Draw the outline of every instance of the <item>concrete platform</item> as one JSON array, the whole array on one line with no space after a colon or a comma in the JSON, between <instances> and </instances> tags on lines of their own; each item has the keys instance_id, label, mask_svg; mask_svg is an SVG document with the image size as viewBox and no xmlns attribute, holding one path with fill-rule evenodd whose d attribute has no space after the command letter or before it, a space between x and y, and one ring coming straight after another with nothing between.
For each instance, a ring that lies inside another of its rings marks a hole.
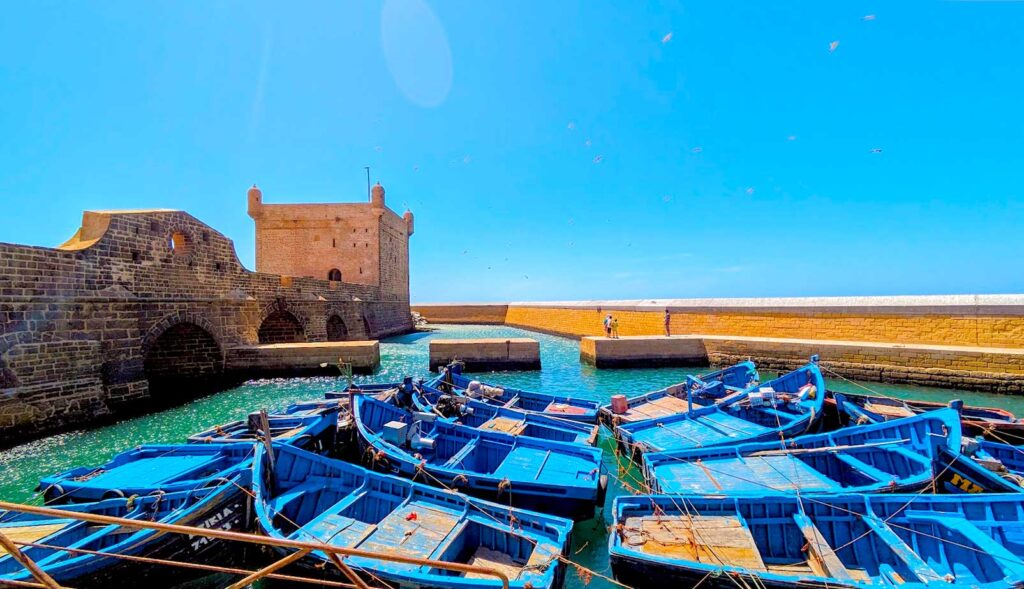
<instances>
[{"instance_id":1,"label":"concrete platform","mask_svg":"<svg viewBox=\"0 0 1024 589\"><path fill-rule=\"evenodd\" d=\"M600 368L662 367L671 366L708 366L708 354L701 336L632 336L613 339L601 336L586 336L580 340L580 360Z\"/></svg>"},{"instance_id":2,"label":"concrete platform","mask_svg":"<svg viewBox=\"0 0 1024 589\"><path fill-rule=\"evenodd\" d=\"M537 370L541 368L539 341L529 338L483 338L479 339L432 339L429 348L429 365L431 372L456 360L463 362L467 371L500 370Z\"/></svg>"},{"instance_id":3,"label":"concrete platform","mask_svg":"<svg viewBox=\"0 0 1024 589\"><path fill-rule=\"evenodd\" d=\"M270 344L234 347L227 350L226 371L230 373L244 374L250 377L266 377L320 375L339 375L337 366L339 360L353 364L353 372L365 374L372 373L380 364L379 342L374 340L362 341Z\"/></svg>"}]
</instances>

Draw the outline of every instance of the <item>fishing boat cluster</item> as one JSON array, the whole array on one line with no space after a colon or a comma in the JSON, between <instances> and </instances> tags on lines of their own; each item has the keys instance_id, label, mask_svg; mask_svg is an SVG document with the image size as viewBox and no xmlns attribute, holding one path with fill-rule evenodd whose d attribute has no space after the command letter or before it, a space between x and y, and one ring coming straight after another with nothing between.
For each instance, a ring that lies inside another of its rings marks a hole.
<instances>
[{"instance_id":1,"label":"fishing boat cluster","mask_svg":"<svg viewBox=\"0 0 1024 589\"><path fill-rule=\"evenodd\" d=\"M134 586L149 575L167 582L169 572L156 559L225 564L233 557L220 540L120 525L96 525L73 518L75 512L230 531L254 531L268 537L366 551L343 561L323 550L305 551L288 566L316 578L343 581L346 567L375 586L411 588L472 588L501 586L496 578L474 572L375 558L364 553L433 560L498 571L517 589L559 588L572 565L569 552L573 523L602 514L610 478L630 492L612 500L608 548L614 579L624 586L815 587L1024 587L1024 449L1024 423L1003 410L897 400L882 396L830 393L815 357L803 367L764 382L751 361L694 377L664 389L633 396L617 394L607 406L583 397L548 395L475 380L454 363L427 379L350 387L269 415L264 412L193 435L181 444L138 446L101 465L76 468L44 478L38 488L45 502L66 516L0 511L0 533L18 544L25 556L63 586ZM0 582L31 583L34 575L8 552L0 552ZM616 468L599 443L603 426L612 435ZM266 551L284 558L296 549L277 546Z\"/></svg>"}]
</instances>

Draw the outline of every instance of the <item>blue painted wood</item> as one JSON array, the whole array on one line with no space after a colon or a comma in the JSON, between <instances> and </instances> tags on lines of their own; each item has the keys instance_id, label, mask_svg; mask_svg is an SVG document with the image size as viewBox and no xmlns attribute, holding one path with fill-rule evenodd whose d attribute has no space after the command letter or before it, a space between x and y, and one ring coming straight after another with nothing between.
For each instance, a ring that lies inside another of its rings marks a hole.
<instances>
[{"instance_id":1,"label":"blue painted wood","mask_svg":"<svg viewBox=\"0 0 1024 589\"><path fill-rule=\"evenodd\" d=\"M461 364L454 363L442 369L438 376L426 382L425 386L442 392L467 396L467 387L476 382L501 393L496 395L475 395L475 399L492 405L551 415L590 424L596 424L600 402L588 398L549 394L522 390L500 385L490 384L467 377L461 373Z\"/></svg>"},{"instance_id":2,"label":"blue painted wood","mask_svg":"<svg viewBox=\"0 0 1024 589\"><path fill-rule=\"evenodd\" d=\"M657 390L627 398L627 406L629 410L641 413L654 402L669 396L701 406L705 406L729 394L751 387L761 381L754 362L745 361L726 368L693 377L688 377L685 381ZM610 428L622 421L636 421L640 419L616 419L617 415L610 404L601 405L599 415L602 422Z\"/></svg>"},{"instance_id":3,"label":"blue painted wood","mask_svg":"<svg viewBox=\"0 0 1024 589\"><path fill-rule=\"evenodd\" d=\"M615 579L632 586L654 586L671 582L680 587L703 580L712 587L749 586L792 589L798 587L864 588L870 587L991 589L1024 586L1024 495L830 494L802 497L794 495L703 496L683 495L622 496L613 504L613 532L609 539L609 551Z\"/></svg>"},{"instance_id":4,"label":"blue painted wood","mask_svg":"<svg viewBox=\"0 0 1024 589\"><path fill-rule=\"evenodd\" d=\"M854 423L864 423L881 421L932 410L946 406L941 403L925 401L900 399L881 395L868 395L845 393L838 393L829 391L825 402L829 404L835 403L842 420ZM1005 409L998 408L964 405L960 400L952 400L949 405L956 406L961 415L962 430L965 436L984 436L994 441L1013 444L1024 444L1024 422Z\"/></svg>"},{"instance_id":5,"label":"blue painted wood","mask_svg":"<svg viewBox=\"0 0 1024 589\"><path fill-rule=\"evenodd\" d=\"M275 441L321 452L333 447L337 429L339 406L335 403L329 403L324 406L292 405L282 414L272 414L267 416L271 435ZM260 428L259 413L254 413L245 420L239 420L220 425L192 435L187 438L187 443L218 443L261 440L263 435Z\"/></svg>"},{"instance_id":6,"label":"blue painted wood","mask_svg":"<svg viewBox=\"0 0 1024 589\"><path fill-rule=\"evenodd\" d=\"M665 417L622 424L614 429L617 440L628 451L635 453L682 450L772 440L807 433L820 417L824 399L825 383L815 359L811 362L796 370L765 383L753 386L720 399L712 405Z\"/></svg>"},{"instance_id":7,"label":"blue painted wood","mask_svg":"<svg viewBox=\"0 0 1024 589\"><path fill-rule=\"evenodd\" d=\"M567 551L572 524L570 520L475 499L303 451L289 446L276 445L273 472L265 448L257 448L254 485L256 520L262 532L272 537L325 542L335 546L466 564L488 565L480 557L508 565L513 589L560 587L565 567L556 559ZM494 578L475 578L423 567L350 556L346 561L352 567L393 586L406 588L473 589L498 586ZM298 563L314 574L340 577L323 552L316 551Z\"/></svg>"},{"instance_id":8,"label":"blue painted wood","mask_svg":"<svg viewBox=\"0 0 1024 589\"><path fill-rule=\"evenodd\" d=\"M144 496L159 491L167 493L192 490L218 484L249 468L253 454L254 443L239 442L230 444L216 444L144 445L117 455L108 462L97 467L78 467L42 479L38 487L47 503L89 502L116 497Z\"/></svg>"},{"instance_id":9,"label":"blue painted wood","mask_svg":"<svg viewBox=\"0 0 1024 589\"><path fill-rule=\"evenodd\" d=\"M921 489L933 483L933 463L940 448L959 453L961 442L959 415L949 408L879 424L844 428L835 432L799 436L784 442L777 441L644 454L643 467L646 481L652 493L763 494L769 492L792 493L907 492Z\"/></svg>"},{"instance_id":10,"label":"blue painted wood","mask_svg":"<svg viewBox=\"0 0 1024 589\"><path fill-rule=\"evenodd\" d=\"M448 421L476 428L494 429L513 426L518 435L562 442L595 445L598 437L599 426L544 414L497 406L459 395L449 395L429 386L424 381L414 382L408 378L401 383L394 383L382 390L379 384L368 388L358 384L352 388L357 392L379 396L382 392L393 391L396 403L410 405L417 410L437 414Z\"/></svg>"},{"instance_id":11,"label":"blue painted wood","mask_svg":"<svg viewBox=\"0 0 1024 589\"><path fill-rule=\"evenodd\" d=\"M602 506L608 478L603 473L602 450L586 446L515 435L454 424L429 413L411 411L367 395L353 394L353 417L361 446L375 457L373 465L382 470L428 483L454 487L473 495L519 506L582 519L591 517L596 506ZM409 431L402 439L388 441L385 432L389 423L406 425Z\"/></svg>"},{"instance_id":12,"label":"blue painted wood","mask_svg":"<svg viewBox=\"0 0 1024 589\"><path fill-rule=\"evenodd\" d=\"M72 548L135 556L231 566L238 556L222 543L202 538L146 530L97 525L71 519L0 511L0 532L12 533L17 529L24 538L25 528L37 528L40 532L26 532L38 538L32 542L59 548L25 547L21 549L61 585L77 587L97 587L134 586L138 580L151 576L165 583L184 580L188 575L184 570L88 554L73 553L61 548ZM112 498L97 502L59 505L61 511L85 513L233 531L247 531L251 523L248 497L242 490L250 485L251 469L235 471L230 479L207 488L130 498ZM31 574L5 553L0 555L0 581L33 581Z\"/></svg>"}]
</instances>

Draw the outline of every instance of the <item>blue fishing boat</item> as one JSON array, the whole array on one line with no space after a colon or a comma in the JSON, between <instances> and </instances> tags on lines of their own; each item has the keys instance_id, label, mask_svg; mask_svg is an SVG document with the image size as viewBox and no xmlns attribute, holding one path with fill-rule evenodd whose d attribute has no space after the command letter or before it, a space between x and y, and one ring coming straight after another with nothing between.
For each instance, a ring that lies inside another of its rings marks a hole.
<instances>
[{"instance_id":1,"label":"blue fishing boat","mask_svg":"<svg viewBox=\"0 0 1024 589\"><path fill-rule=\"evenodd\" d=\"M1011 445L979 439L965 438L961 450L940 452L936 458L936 479L939 489L948 493L1024 493L1024 449Z\"/></svg>"},{"instance_id":2,"label":"blue fishing boat","mask_svg":"<svg viewBox=\"0 0 1024 589\"><path fill-rule=\"evenodd\" d=\"M423 381L415 382L408 377L401 383L394 383L389 390L392 400L396 405L413 408L419 411L433 413L452 422L472 427L561 442L595 445L601 427L558 417L488 404L465 396L446 394L436 389L425 387ZM377 389L367 389L353 386L354 391L374 393Z\"/></svg>"},{"instance_id":3,"label":"blue fishing boat","mask_svg":"<svg viewBox=\"0 0 1024 589\"><path fill-rule=\"evenodd\" d=\"M943 403L915 400L908 400L876 394L871 395L830 392L826 398L826 406L834 405L842 423L870 423L905 417L940 408L948 405ZM952 403L956 405L961 415L962 432L966 436L984 436L998 442L1014 444L1024 444L1024 421L1016 417L1013 413L1001 408L966 405L955 399Z\"/></svg>"},{"instance_id":4,"label":"blue fishing boat","mask_svg":"<svg viewBox=\"0 0 1024 589\"><path fill-rule=\"evenodd\" d=\"M239 555L233 547L205 538L116 525L100 525L70 518L0 511L0 532L21 545L22 551L62 586L107 588L114 587L138 587L148 581L165 585L172 579L182 581L191 575L183 569L84 552L100 552L133 557L140 557L230 566ZM249 528L251 511L248 497L242 490L250 485L250 469L234 472L231 479L209 487L177 492L126 498L111 498L96 502L63 505L58 508L61 512L94 514L143 521L245 532ZM0 586L12 582L34 582L32 575L5 551L0 551Z\"/></svg>"},{"instance_id":5,"label":"blue fishing boat","mask_svg":"<svg viewBox=\"0 0 1024 589\"><path fill-rule=\"evenodd\" d=\"M264 447L257 448L254 485L256 521L262 532L271 537L311 542L321 541L339 547L484 567L504 573L510 580L509 587L519 589L560 588L565 569L559 559L568 548L572 522L566 519L483 501L411 481L380 473L290 447L275 445L275 459L272 468ZM344 559L347 564L377 584L408 589L471 589L501 586L495 577L473 573L465 574L425 566L398 563L355 556ZM345 580L323 552L313 551L297 564L318 578L334 575L339 580Z\"/></svg>"},{"instance_id":6,"label":"blue fishing boat","mask_svg":"<svg viewBox=\"0 0 1024 589\"><path fill-rule=\"evenodd\" d=\"M691 410L694 405L705 406L729 394L749 388L761 381L754 362L745 361L720 370L692 377L688 376L685 381L662 389L623 399L613 397L612 403L600 406L600 418L603 423L611 428L619 424L659 418Z\"/></svg>"},{"instance_id":7,"label":"blue fishing boat","mask_svg":"<svg viewBox=\"0 0 1024 589\"><path fill-rule=\"evenodd\" d=\"M665 495L618 497L614 503L614 526L608 544L613 573L618 581L636 587L755 587L777 589L898 587L903 589L948 588L992 589L1024 586L1024 495L843 494L803 497L796 495L724 496Z\"/></svg>"},{"instance_id":8,"label":"blue fishing boat","mask_svg":"<svg viewBox=\"0 0 1024 589\"><path fill-rule=\"evenodd\" d=\"M437 390L440 394L454 394L469 397L491 405L545 414L590 424L596 424L600 405L598 401L585 398L526 391L504 386L489 384L466 377L462 373L462 364L452 363L441 370L440 374L424 384L424 388Z\"/></svg>"},{"instance_id":9,"label":"blue fishing boat","mask_svg":"<svg viewBox=\"0 0 1024 589\"><path fill-rule=\"evenodd\" d=\"M798 436L784 442L775 441L689 450L643 454L643 470L651 493L702 493L735 495L739 494L794 493L909 492L925 488L933 483L933 465L940 450L959 452L961 444L959 414L947 408L885 423L863 426L853 426L829 433Z\"/></svg>"},{"instance_id":10,"label":"blue fishing boat","mask_svg":"<svg viewBox=\"0 0 1024 589\"><path fill-rule=\"evenodd\" d=\"M579 519L592 518L595 508L602 506L607 487L607 475L603 474L601 450L583 445L563 443L454 424L434 414L408 410L367 395L353 394L353 417L361 445L375 468L428 483L456 489L478 497Z\"/></svg>"},{"instance_id":11,"label":"blue fishing boat","mask_svg":"<svg viewBox=\"0 0 1024 589\"><path fill-rule=\"evenodd\" d=\"M743 443L776 440L809 432L821 415L825 384L814 355L807 365L770 381L727 396L711 405L659 418L621 424L613 430L622 448L632 453L674 451Z\"/></svg>"},{"instance_id":12,"label":"blue fishing boat","mask_svg":"<svg viewBox=\"0 0 1024 589\"><path fill-rule=\"evenodd\" d=\"M123 498L146 495L157 492L171 493L218 485L233 478L239 471L246 470L251 466L254 444L239 442L230 444L214 444L144 445L114 456L109 462L97 467L78 467L42 479L37 490L42 491L45 503L91 502L109 498Z\"/></svg>"},{"instance_id":13,"label":"blue fishing boat","mask_svg":"<svg viewBox=\"0 0 1024 589\"><path fill-rule=\"evenodd\" d=\"M311 408L301 411L295 406L289 407L294 413L276 414L268 415L267 419L272 439L287 444L320 452L334 447L338 426L339 407L336 402L325 407ZM260 413L253 413L245 420L238 420L214 427L188 437L188 443L218 443L261 440L263 436Z\"/></svg>"}]
</instances>

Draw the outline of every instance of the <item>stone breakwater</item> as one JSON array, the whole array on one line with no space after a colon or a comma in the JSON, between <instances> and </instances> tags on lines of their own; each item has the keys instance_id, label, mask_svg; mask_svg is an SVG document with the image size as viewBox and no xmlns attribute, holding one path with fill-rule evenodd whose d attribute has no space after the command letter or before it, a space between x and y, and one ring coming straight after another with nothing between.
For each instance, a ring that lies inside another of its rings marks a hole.
<instances>
[{"instance_id":1,"label":"stone breakwater","mask_svg":"<svg viewBox=\"0 0 1024 589\"><path fill-rule=\"evenodd\" d=\"M629 301L528 302L501 304L415 304L412 308L432 323L498 323L569 337L603 336L602 318L610 312L618 319L619 332L623 337L665 335L665 310L669 310L671 335L698 338L708 363L725 364L749 357L768 369L787 370L801 365L811 353L820 353L823 367L845 377L883 382L910 383L998 393L1024 394L1024 295L960 295L956 296L727 299L653 299Z\"/></svg>"},{"instance_id":2,"label":"stone breakwater","mask_svg":"<svg viewBox=\"0 0 1024 589\"><path fill-rule=\"evenodd\" d=\"M264 344L375 339L412 330L407 291L322 279L250 272L240 264L231 240L185 212L169 210L85 212L80 230L67 242L55 249L0 243L0 445L132 409L146 402L172 403L220 386L240 376L232 370L235 349Z\"/></svg>"}]
</instances>

